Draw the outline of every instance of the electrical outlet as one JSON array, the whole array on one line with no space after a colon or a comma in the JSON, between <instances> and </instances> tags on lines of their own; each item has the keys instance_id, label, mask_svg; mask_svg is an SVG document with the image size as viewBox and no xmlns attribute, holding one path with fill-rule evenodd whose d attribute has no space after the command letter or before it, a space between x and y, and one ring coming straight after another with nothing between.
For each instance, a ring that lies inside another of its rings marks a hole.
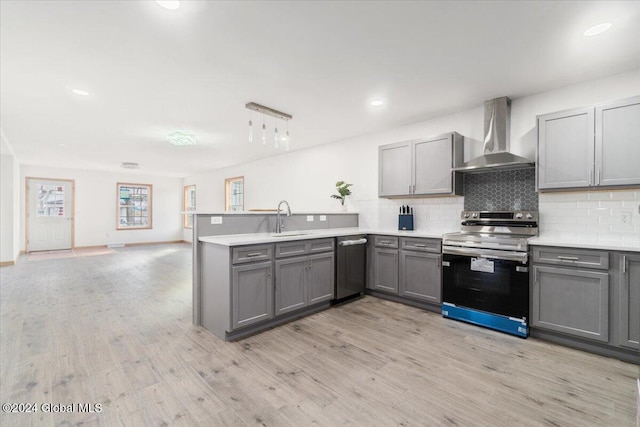
<instances>
[{"instance_id":1,"label":"electrical outlet","mask_svg":"<svg viewBox=\"0 0 640 427\"><path fill-rule=\"evenodd\" d=\"M312 215L307 215L307 222L313 222L314 220L314 216Z\"/></svg>"},{"instance_id":2,"label":"electrical outlet","mask_svg":"<svg viewBox=\"0 0 640 427\"><path fill-rule=\"evenodd\" d=\"M624 211L626 212L621 212L621 216L620 216L622 224L629 225L631 224L631 212L629 211Z\"/></svg>"},{"instance_id":3,"label":"electrical outlet","mask_svg":"<svg viewBox=\"0 0 640 427\"><path fill-rule=\"evenodd\" d=\"M212 216L211 219L211 224L223 224L222 217L218 216Z\"/></svg>"},{"instance_id":4,"label":"electrical outlet","mask_svg":"<svg viewBox=\"0 0 640 427\"><path fill-rule=\"evenodd\" d=\"M320 215L319 217L319 221L326 221L327 219L326 215Z\"/></svg>"}]
</instances>

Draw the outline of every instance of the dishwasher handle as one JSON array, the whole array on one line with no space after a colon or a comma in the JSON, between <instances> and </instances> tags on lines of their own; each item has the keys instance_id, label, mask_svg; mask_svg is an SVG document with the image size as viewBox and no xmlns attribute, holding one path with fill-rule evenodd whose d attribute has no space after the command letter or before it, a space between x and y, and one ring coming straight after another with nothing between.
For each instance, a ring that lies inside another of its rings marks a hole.
<instances>
[{"instance_id":1,"label":"dishwasher handle","mask_svg":"<svg viewBox=\"0 0 640 427\"><path fill-rule=\"evenodd\" d=\"M365 238L360 238L362 239L352 240L347 240L341 241L337 244L340 246L345 246L362 245L367 243L367 239Z\"/></svg>"}]
</instances>

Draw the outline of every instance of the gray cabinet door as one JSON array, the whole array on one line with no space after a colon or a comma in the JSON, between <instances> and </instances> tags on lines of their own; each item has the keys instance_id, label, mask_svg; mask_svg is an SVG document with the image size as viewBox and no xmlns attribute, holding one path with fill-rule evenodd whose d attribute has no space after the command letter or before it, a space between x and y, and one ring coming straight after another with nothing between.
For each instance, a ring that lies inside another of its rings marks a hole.
<instances>
[{"instance_id":1,"label":"gray cabinet door","mask_svg":"<svg viewBox=\"0 0 640 427\"><path fill-rule=\"evenodd\" d=\"M374 281L375 279L374 289L398 294L398 250L394 249L375 248L374 264L375 268Z\"/></svg>"},{"instance_id":2,"label":"gray cabinet door","mask_svg":"<svg viewBox=\"0 0 640 427\"><path fill-rule=\"evenodd\" d=\"M620 265L619 327L619 345L634 349L640 349L640 254L636 253L624 253L619 255Z\"/></svg>"},{"instance_id":3,"label":"gray cabinet door","mask_svg":"<svg viewBox=\"0 0 640 427\"><path fill-rule=\"evenodd\" d=\"M406 251L400 251L400 278L399 291L400 295L425 301L435 303L441 303L441 256L422 252Z\"/></svg>"},{"instance_id":4,"label":"gray cabinet door","mask_svg":"<svg viewBox=\"0 0 640 427\"><path fill-rule=\"evenodd\" d=\"M308 267L307 257L297 257L285 259L275 261L275 314L278 315L291 311L299 309L306 306L307 295L306 286L306 278Z\"/></svg>"},{"instance_id":5,"label":"gray cabinet door","mask_svg":"<svg viewBox=\"0 0 640 427\"><path fill-rule=\"evenodd\" d=\"M411 145L411 141L397 143L379 147L379 197L398 196L411 194L412 189L411 170Z\"/></svg>"},{"instance_id":6,"label":"gray cabinet door","mask_svg":"<svg viewBox=\"0 0 640 427\"><path fill-rule=\"evenodd\" d=\"M638 159L640 159L640 96L607 104L596 108L595 168L595 185L629 185L640 184L640 167Z\"/></svg>"},{"instance_id":7,"label":"gray cabinet door","mask_svg":"<svg viewBox=\"0 0 640 427\"><path fill-rule=\"evenodd\" d=\"M453 161L452 134L447 134L435 139L422 141L415 141L413 144L413 192L415 195L432 194L446 194L452 192L453 178L453 174L451 170Z\"/></svg>"},{"instance_id":8,"label":"gray cabinet door","mask_svg":"<svg viewBox=\"0 0 640 427\"><path fill-rule=\"evenodd\" d=\"M609 296L609 273L557 267L534 266L532 293L532 326L551 330L603 342L608 342Z\"/></svg>"},{"instance_id":9,"label":"gray cabinet door","mask_svg":"<svg viewBox=\"0 0 640 427\"><path fill-rule=\"evenodd\" d=\"M334 268L334 254L332 252L322 254L314 255L307 257L309 265L308 269L307 284L308 288L307 295L307 304L309 305L324 301L330 301L334 296L334 285L335 281Z\"/></svg>"},{"instance_id":10,"label":"gray cabinet door","mask_svg":"<svg viewBox=\"0 0 640 427\"><path fill-rule=\"evenodd\" d=\"M274 312L274 298L272 272L272 261L257 263L232 267L232 328L235 329L246 326L273 318Z\"/></svg>"},{"instance_id":11,"label":"gray cabinet door","mask_svg":"<svg viewBox=\"0 0 640 427\"><path fill-rule=\"evenodd\" d=\"M538 179L538 188L543 189L587 187L594 184L594 108L585 108L538 116L538 159L537 163Z\"/></svg>"}]
</instances>

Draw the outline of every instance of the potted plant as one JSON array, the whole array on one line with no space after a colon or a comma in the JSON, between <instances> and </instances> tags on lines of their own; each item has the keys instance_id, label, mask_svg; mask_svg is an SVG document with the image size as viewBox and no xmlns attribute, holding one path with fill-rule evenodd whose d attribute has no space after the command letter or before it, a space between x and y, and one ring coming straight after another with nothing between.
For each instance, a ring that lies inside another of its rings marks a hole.
<instances>
[{"instance_id":1,"label":"potted plant","mask_svg":"<svg viewBox=\"0 0 640 427\"><path fill-rule=\"evenodd\" d=\"M351 190L349 188L354 184L349 184L339 180L336 184L336 189L338 193L331 195L331 197L339 200L343 211L346 210L345 201L347 196L351 194Z\"/></svg>"}]
</instances>

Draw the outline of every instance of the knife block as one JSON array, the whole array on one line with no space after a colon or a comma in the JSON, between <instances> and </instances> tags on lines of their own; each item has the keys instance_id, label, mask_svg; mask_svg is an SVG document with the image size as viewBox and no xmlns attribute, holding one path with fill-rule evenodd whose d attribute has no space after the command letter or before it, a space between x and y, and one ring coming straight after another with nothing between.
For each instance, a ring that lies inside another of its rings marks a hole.
<instances>
[{"instance_id":1,"label":"knife block","mask_svg":"<svg viewBox=\"0 0 640 427\"><path fill-rule=\"evenodd\" d=\"M414 230L414 215L412 214L400 214L398 218L398 230L403 230L410 231Z\"/></svg>"}]
</instances>

